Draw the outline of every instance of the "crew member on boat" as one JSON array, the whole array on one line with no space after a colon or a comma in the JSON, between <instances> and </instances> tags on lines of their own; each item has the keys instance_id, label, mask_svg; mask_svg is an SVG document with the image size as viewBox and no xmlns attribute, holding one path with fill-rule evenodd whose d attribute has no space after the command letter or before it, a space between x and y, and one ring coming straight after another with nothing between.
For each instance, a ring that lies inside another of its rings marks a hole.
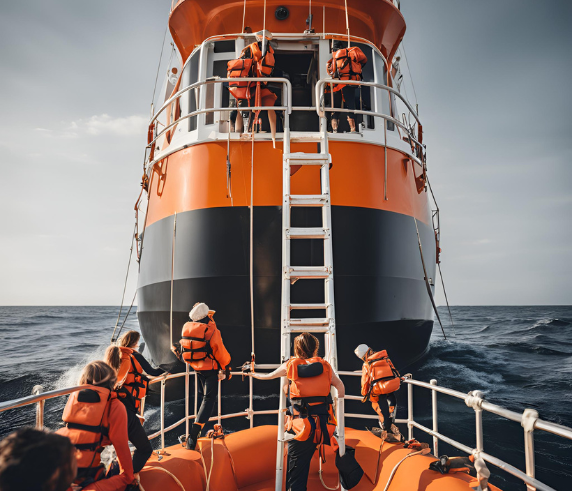
<instances>
[{"instance_id":1,"label":"crew member on boat","mask_svg":"<svg viewBox=\"0 0 572 491\"><path fill-rule=\"evenodd\" d=\"M382 438L387 438L387 431L390 431L402 441L402 437L395 425L397 398L395 393L400 387L401 381L401 377L388 356L386 350L375 352L365 344L361 344L355 349L355 353L363 362L361 384L361 394L364 402L369 399L374 410L379 415L379 424L382 430Z\"/></svg>"},{"instance_id":2,"label":"crew member on boat","mask_svg":"<svg viewBox=\"0 0 572 491\"><path fill-rule=\"evenodd\" d=\"M327 63L327 72L333 79L358 81L362 81L362 70L368 60L362 50L358 46L348 47L344 47L345 43L341 41L337 40L333 42L333 48L334 52L331 59ZM331 84L333 93L329 95L333 98L333 106L336 108L341 108L343 99L345 109L355 110L355 96L358 85L348 84ZM347 119L351 132L356 132L355 115L353 112L347 112ZM339 117L337 112L331 112L331 124L333 132L337 132L339 124Z\"/></svg>"},{"instance_id":3,"label":"crew member on boat","mask_svg":"<svg viewBox=\"0 0 572 491\"><path fill-rule=\"evenodd\" d=\"M118 376L118 380L115 386L115 390L120 401L124 404L127 411L128 429L128 438L135 448L133 455L133 468L136 478L138 478L138 474L145 465L152 453L153 449L145 431L142 425L142 416L138 415L137 403L141 401L133 396L131 391L126 387L124 382L128 372L125 365L134 366L131 361L129 356L125 356L120 347L112 345L107 348L104 357L104 361L113 368ZM152 369L154 375L159 375L163 373L162 370L158 370Z\"/></svg>"},{"instance_id":4,"label":"crew member on boat","mask_svg":"<svg viewBox=\"0 0 572 491\"><path fill-rule=\"evenodd\" d=\"M139 486L134 476L131 455L128 442L127 423L127 413L125 407L118 399L116 394L113 390L117 380L115 371L103 361L95 361L88 364L82 371L78 384L92 386L70 394L62 416L65 426L56 432L67 437L75 445L78 470L73 489L82 489L86 491L124 491L128 485ZM121 467L121 471L112 465L106 475L106 470L100 459L101 452L107 445L113 445Z\"/></svg>"},{"instance_id":5,"label":"crew member on boat","mask_svg":"<svg viewBox=\"0 0 572 491\"><path fill-rule=\"evenodd\" d=\"M286 485L288 491L306 491L312 457L317 447L324 444L336 446L333 435L336 425L330 392L332 386L336 388L341 399L345 396L345 387L328 362L318 356L319 340L311 333L302 333L294 339L294 356L270 374L253 373L252 376L258 379L265 380L288 376L288 394L289 406L285 428L289 434Z\"/></svg>"},{"instance_id":6,"label":"crew member on boat","mask_svg":"<svg viewBox=\"0 0 572 491\"><path fill-rule=\"evenodd\" d=\"M214 318L215 311L211 311L205 303L196 303L189 314L191 321L183 325L181 342L172 346L171 350L180 360L190 365L197 374L198 378L198 398L202 400L196 419L187 437L186 444L187 449L194 450L202 429L211 416L218 396L218 381L231 379L230 366L231 357L223 343L221 334L216 325Z\"/></svg>"},{"instance_id":7,"label":"crew member on boat","mask_svg":"<svg viewBox=\"0 0 572 491\"><path fill-rule=\"evenodd\" d=\"M228 62L228 78L271 77L275 68L274 50L270 43L272 35L268 30L256 32L256 41L245 47L242 51L239 58ZM235 99L237 108L230 113L230 127L229 131L234 132L236 127L237 132L243 132L243 120L240 110L246 107L267 106L274 106L277 96L266 87L266 82L242 82L229 82L229 91ZM267 110L273 142L275 142L276 126L276 112L272 109Z\"/></svg>"}]
</instances>

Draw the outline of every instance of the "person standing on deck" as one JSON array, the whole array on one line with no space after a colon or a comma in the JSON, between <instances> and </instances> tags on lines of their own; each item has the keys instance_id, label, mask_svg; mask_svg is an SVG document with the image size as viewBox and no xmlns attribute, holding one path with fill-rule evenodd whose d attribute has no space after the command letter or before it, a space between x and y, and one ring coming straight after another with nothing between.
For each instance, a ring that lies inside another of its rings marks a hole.
<instances>
[{"instance_id":1,"label":"person standing on deck","mask_svg":"<svg viewBox=\"0 0 572 491\"><path fill-rule=\"evenodd\" d=\"M190 365L198 376L198 398L202 400L198 413L186 441L186 448L191 450L195 449L201 430L211 417L218 395L218 381L231 379L230 368L231 357L223 343L221 334L213 318L215 311L210 311L207 305L203 303L196 303L189 314L191 321L183 324L181 341L170 348L174 354L182 361Z\"/></svg>"},{"instance_id":2,"label":"person standing on deck","mask_svg":"<svg viewBox=\"0 0 572 491\"><path fill-rule=\"evenodd\" d=\"M289 410L285 427L290 437L288 441L288 457L286 479L286 491L306 491L312 457L317 447L324 444L332 445L333 433L337 424L333 412L330 391L332 386L337 389L339 398L345 397L345 387L328 362L317 356L320 341L311 333L302 333L294 339L294 351L295 355L273 372L268 374L251 373L254 378L267 380L288 376L288 400Z\"/></svg>"},{"instance_id":3,"label":"person standing on deck","mask_svg":"<svg viewBox=\"0 0 572 491\"><path fill-rule=\"evenodd\" d=\"M382 438L385 439L387 435L387 431L391 431L400 441L402 438L395 424L397 400L395 392L400 388L402 378L387 355L386 350L375 352L365 344L361 344L355 349L355 353L363 362L361 384L361 393L363 397L362 403L369 399L374 410L379 415L379 424L382 430Z\"/></svg>"},{"instance_id":4,"label":"person standing on deck","mask_svg":"<svg viewBox=\"0 0 572 491\"><path fill-rule=\"evenodd\" d=\"M327 63L326 71L333 79L358 81L362 81L362 69L366 64L368 60L362 50L358 47L346 47L344 42L337 40L333 42L333 48L334 52L331 59ZM333 98L333 106L341 108L343 99L345 108L355 111L355 95L358 85L332 84ZM355 115L353 112L347 112L347 118L351 133L356 132ZM332 111L331 116L331 124L333 132L337 132L339 123L338 113Z\"/></svg>"}]
</instances>

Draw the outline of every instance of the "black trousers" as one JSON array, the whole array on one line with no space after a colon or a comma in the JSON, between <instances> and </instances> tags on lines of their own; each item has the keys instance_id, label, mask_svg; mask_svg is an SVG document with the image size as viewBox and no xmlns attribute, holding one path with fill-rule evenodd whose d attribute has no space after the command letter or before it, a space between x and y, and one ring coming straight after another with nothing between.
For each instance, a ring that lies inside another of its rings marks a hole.
<instances>
[{"instance_id":1,"label":"black trousers","mask_svg":"<svg viewBox=\"0 0 572 491\"><path fill-rule=\"evenodd\" d=\"M292 440L288 441L288 455L286 479L286 491L306 491L311 461L314 453L317 447L312 434L308 440L304 441Z\"/></svg>"},{"instance_id":2,"label":"black trousers","mask_svg":"<svg viewBox=\"0 0 572 491\"><path fill-rule=\"evenodd\" d=\"M152 446L140 421L135 412L126 407L128 425L128 439L135 447L135 451L133 455L133 463L134 473L138 473L145 465L152 453Z\"/></svg>"},{"instance_id":3,"label":"black trousers","mask_svg":"<svg viewBox=\"0 0 572 491\"><path fill-rule=\"evenodd\" d=\"M375 411L383 416L384 424L384 429L389 432L391 429L391 424L394 424L394 419L396 415L397 398L395 392L378 396L377 404L379 409ZM391 418L390 413L390 407L394 407L393 418ZM375 404L373 401L372 404L375 410Z\"/></svg>"},{"instance_id":4,"label":"black trousers","mask_svg":"<svg viewBox=\"0 0 572 491\"><path fill-rule=\"evenodd\" d=\"M204 424L207 423L212 414L218 395L218 370L210 370L206 371L197 371L198 385L198 399L201 400L201 404L197 414L196 423Z\"/></svg>"},{"instance_id":5,"label":"black trousers","mask_svg":"<svg viewBox=\"0 0 572 491\"><path fill-rule=\"evenodd\" d=\"M342 108L342 96L343 94L344 107L347 109L354 110L356 109L355 100L355 94L358 87L354 85L346 85L340 90L334 92L333 101L333 108ZM339 118L339 114L346 115L348 118L355 119L355 115L353 112L343 113L331 112L331 119L338 120Z\"/></svg>"}]
</instances>

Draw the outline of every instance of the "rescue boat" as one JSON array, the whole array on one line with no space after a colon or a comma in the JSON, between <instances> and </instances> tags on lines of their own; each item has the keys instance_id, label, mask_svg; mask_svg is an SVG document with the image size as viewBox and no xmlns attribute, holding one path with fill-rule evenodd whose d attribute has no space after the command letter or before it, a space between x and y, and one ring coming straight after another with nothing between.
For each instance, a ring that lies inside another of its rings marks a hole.
<instances>
[{"instance_id":1,"label":"rescue boat","mask_svg":"<svg viewBox=\"0 0 572 491\"><path fill-rule=\"evenodd\" d=\"M137 237L139 247L138 320L153 361L170 372L184 369L170 351L171 344L179 341L182 328L194 303L200 301L217 310L217 323L228 346L232 347L233 364L241 364L254 356L258 365L277 362L283 324L335 326L338 363L349 370L359 366L352 352L357 341L386 349L400 370L419 359L427 352L433 325L432 297L436 269L439 231L437 214L432 213L421 122L416 110L399 91L402 78L397 53L406 28L397 0L326 0L313 1L249 0L240 3L223 0L179 0L173 5L168 22L175 49L161 101L150 122L143 180L143 198L136 204L142 218ZM256 125L244 134L230 131L230 103L228 66L262 29L270 33L275 60L274 75L262 82L278 96L274 108L278 121L275 149L270 137L265 107L249 112ZM343 108L338 132L333 133L327 119L333 110L326 94L337 82L325 71L335 39L360 47L368 59L356 88L356 133L350 133ZM326 158L330 167L327 177L321 174L320 160ZM285 277L291 284L289 299L285 299ZM289 166L289 181L285 189L284 166Z\"/></svg>"}]
</instances>

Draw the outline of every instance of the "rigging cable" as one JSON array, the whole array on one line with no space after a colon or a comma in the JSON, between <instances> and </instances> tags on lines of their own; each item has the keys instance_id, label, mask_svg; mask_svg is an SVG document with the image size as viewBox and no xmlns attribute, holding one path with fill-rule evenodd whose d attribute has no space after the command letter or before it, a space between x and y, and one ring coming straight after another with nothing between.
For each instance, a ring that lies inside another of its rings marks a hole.
<instances>
[{"instance_id":1,"label":"rigging cable","mask_svg":"<svg viewBox=\"0 0 572 491\"><path fill-rule=\"evenodd\" d=\"M345 11L346 27L348 43L348 49L350 46L350 37L349 20L348 13L347 0L344 0L345 4Z\"/></svg>"},{"instance_id":2,"label":"rigging cable","mask_svg":"<svg viewBox=\"0 0 572 491\"><path fill-rule=\"evenodd\" d=\"M403 53L408 70L409 74L409 78L410 78L415 98L416 105L417 103L418 105L418 101L414 84L413 78L408 62L403 41L403 39L401 43L403 48Z\"/></svg>"},{"instance_id":3,"label":"rigging cable","mask_svg":"<svg viewBox=\"0 0 572 491\"><path fill-rule=\"evenodd\" d=\"M456 338L456 332L448 299L446 292L443 275L441 270L440 263L437 264L439 271L444 294L448 310L451 325L453 329L453 333ZM436 199L429 180L428 176L426 176L427 183L433 199L435 206L436 206L437 214L439 214L439 207L436 201ZM440 224L439 227L440 230Z\"/></svg>"},{"instance_id":4,"label":"rigging cable","mask_svg":"<svg viewBox=\"0 0 572 491\"><path fill-rule=\"evenodd\" d=\"M173 231L172 244L172 251L171 274L171 279L170 302L170 333L169 344L173 343L172 331L173 329L173 302L174 280L175 254L176 250L176 232L177 216L177 212L175 212L174 219Z\"/></svg>"},{"instance_id":5,"label":"rigging cable","mask_svg":"<svg viewBox=\"0 0 572 491\"><path fill-rule=\"evenodd\" d=\"M135 239L135 235L137 227L137 223L136 222L134 231L132 237L130 252L127 269L124 285L121 304L116 323L112 336L111 340L112 344L116 340L115 335L119 322L123 308L124 300L126 289L130 268L131 261L132 257L134 243Z\"/></svg>"},{"instance_id":6,"label":"rigging cable","mask_svg":"<svg viewBox=\"0 0 572 491\"><path fill-rule=\"evenodd\" d=\"M420 254L423 268L425 282L428 293L435 313L437 317L443 333L445 340L447 339L436 305L434 299L430 286L423 255L421 241L419 232L416 218L414 217L414 219L417 235Z\"/></svg>"},{"instance_id":7,"label":"rigging cable","mask_svg":"<svg viewBox=\"0 0 572 491\"><path fill-rule=\"evenodd\" d=\"M245 27L245 23L246 5L246 0L244 0L243 8L243 12L242 29L242 33L244 33Z\"/></svg>"},{"instance_id":8,"label":"rigging cable","mask_svg":"<svg viewBox=\"0 0 572 491\"><path fill-rule=\"evenodd\" d=\"M161 49L157 71L156 76L151 105L151 116L153 116L153 108L155 97L157 83L161 64L166 37L168 29L168 23L165 31Z\"/></svg>"}]
</instances>

